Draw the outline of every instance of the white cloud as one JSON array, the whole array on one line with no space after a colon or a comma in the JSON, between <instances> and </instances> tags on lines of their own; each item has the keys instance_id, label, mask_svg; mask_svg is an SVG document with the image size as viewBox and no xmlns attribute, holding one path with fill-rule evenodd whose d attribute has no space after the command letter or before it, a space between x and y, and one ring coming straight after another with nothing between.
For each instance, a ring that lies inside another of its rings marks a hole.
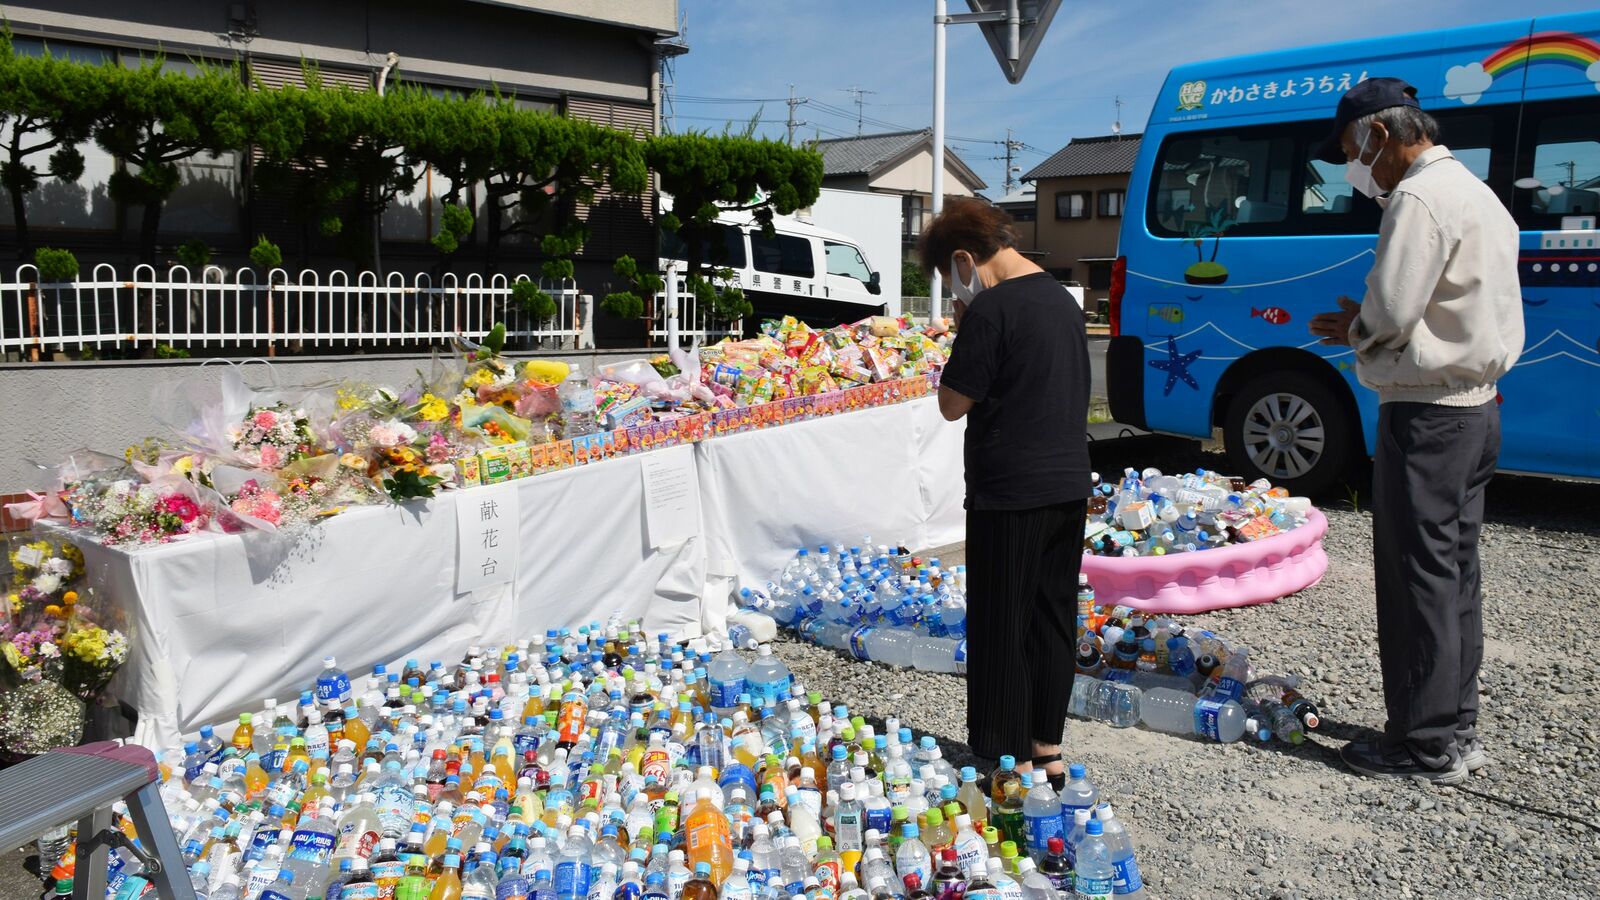
<instances>
[{"instance_id":1,"label":"white cloud","mask_svg":"<svg viewBox=\"0 0 1600 900\"><path fill-rule=\"evenodd\" d=\"M1487 73L1479 61L1463 66L1452 66L1447 70L1445 84L1443 92L1445 97L1458 99L1465 104L1472 104L1477 102L1492 83L1494 77Z\"/></svg>"},{"instance_id":2,"label":"white cloud","mask_svg":"<svg viewBox=\"0 0 1600 900\"><path fill-rule=\"evenodd\" d=\"M1586 70L1586 75L1595 85L1595 90L1600 91L1600 61L1596 61L1588 66Z\"/></svg>"}]
</instances>

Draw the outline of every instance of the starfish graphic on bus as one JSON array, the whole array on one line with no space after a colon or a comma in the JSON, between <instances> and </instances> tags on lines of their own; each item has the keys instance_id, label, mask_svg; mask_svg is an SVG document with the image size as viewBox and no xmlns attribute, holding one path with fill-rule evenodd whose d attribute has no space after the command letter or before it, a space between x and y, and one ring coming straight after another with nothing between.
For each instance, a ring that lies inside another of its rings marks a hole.
<instances>
[{"instance_id":1,"label":"starfish graphic on bus","mask_svg":"<svg viewBox=\"0 0 1600 900\"><path fill-rule=\"evenodd\" d=\"M1179 379L1193 389L1199 392L1199 385L1192 375L1188 373L1188 368L1204 351L1199 349L1182 354L1177 349L1175 337L1168 335L1167 346L1168 357L1164 360L1151 360L1148 364L1153 368L1166 372L1167 376L1163 390L1163 396L1169 396Z\"/></svg>"}]
</instances>

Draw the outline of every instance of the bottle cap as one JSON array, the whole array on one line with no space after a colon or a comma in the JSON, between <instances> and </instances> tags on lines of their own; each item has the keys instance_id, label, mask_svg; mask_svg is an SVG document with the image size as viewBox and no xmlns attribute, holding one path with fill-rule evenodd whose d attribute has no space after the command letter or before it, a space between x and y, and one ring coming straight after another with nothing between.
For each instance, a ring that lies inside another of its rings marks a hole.
<instances>
[{"instance_id":1,"label":"bottle cap","mask_svg":"<svg viewBox=\"0 0 1600 900\"><path fill-rule=\"evenodd\" d=\"M1098 820L1090 820L1086 826L1086 834L1094 836L1099 836L1103 834L1103 828L1102 823Z\"/></svg>"}]
</instances>

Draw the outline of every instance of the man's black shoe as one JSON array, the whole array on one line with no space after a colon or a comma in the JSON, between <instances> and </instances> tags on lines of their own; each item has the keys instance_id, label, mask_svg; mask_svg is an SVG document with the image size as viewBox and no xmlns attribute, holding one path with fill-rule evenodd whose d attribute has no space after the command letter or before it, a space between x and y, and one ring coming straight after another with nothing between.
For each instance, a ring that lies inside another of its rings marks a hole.
<instances>
[{"instance_id":1,"label":"man's black shoe","mask_svg":"<svg viewBox=\"0 0 1600 900\"><path fill-rule=\"evenodd\" d=\"M1347 744L1340 751L1341 760L1353 770L1367 776L1380 777L1414 778L1440 785L1457 785L1467 781L1467 768L1458 760L1443 768L1430 768L1421 764L1411 753L1402 747L1385 750L1378 741L1360 741Z\"/></svg>"}]
</instances>

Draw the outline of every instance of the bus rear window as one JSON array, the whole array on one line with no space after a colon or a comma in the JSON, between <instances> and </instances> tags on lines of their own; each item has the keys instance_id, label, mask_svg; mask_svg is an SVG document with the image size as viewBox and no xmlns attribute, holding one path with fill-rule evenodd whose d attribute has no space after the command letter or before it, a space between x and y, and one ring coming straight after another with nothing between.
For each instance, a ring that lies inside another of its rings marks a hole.
<instances>
[{"instance_id":1,"label":"bus rear window","mask_svg":"<svg viewBox=\"0 0 1600 900\"><path fill-rule=\"evenodd\" d=\"M1225 133L1175 137L1164 146L1157 163L1157 184L1152 192L1151 229L1162 236L1196 237L1217 229L1282 222L1288 217L1295 141L1288 135L1244 137Z\"/></svg>"}]
</instances>

